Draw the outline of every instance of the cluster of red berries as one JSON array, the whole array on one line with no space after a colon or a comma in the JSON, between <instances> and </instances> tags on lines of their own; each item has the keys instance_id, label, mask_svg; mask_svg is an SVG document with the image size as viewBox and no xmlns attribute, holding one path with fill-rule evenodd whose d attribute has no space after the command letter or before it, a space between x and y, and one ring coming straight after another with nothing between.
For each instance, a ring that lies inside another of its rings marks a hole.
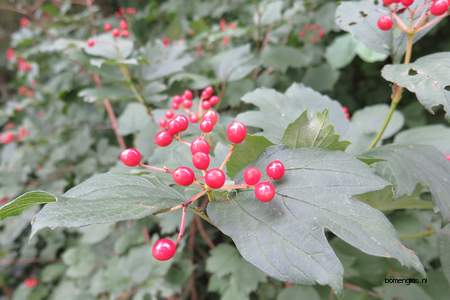
<instances>
[{"instance_id":1,"label":"cluster of red berries","mask_svg":"<svg viewBox=\"0 0 450 300\"><path fill-rule=\"evenodd\" d=\"M115 13L116 18L121 18L125 16L126 15L133 15L137 13L137 11L135 7L120 7Z\"/></svg>"},{"instance_id":2,"label":"cluster of red berries","mask_svg":"<svg viewBox=\"0 0 450 300\"><path fill-rule=\"evenodd\" d=\"M12 123L8 123L4 128L4 132L0 132L0 144L5 144L3 145L9 144L15 141L21 142L22 141L31 134L30 133L25 127L19 127L16 134L12 129L16 126Z\"/></svg>"},{"instance_id":3,"label":"cluster of red berries","mask_svg":"<svg viewBox=\"0 0 450 300\"><path fill-rule=\"evenodd\" d=\"M309 23L304 25L302 30L299 33L299 38L302 39L309 39L309 41L313 44L315 44L325 37L325 29L319 24L313 23Z\"/></svg>"},{"instance_id":4,"label":"cluster of red berries","mask_svg":"<svg viewBox=\"0 0 450 300\"><path fill-rule=\"evenodd\" d=\"M235 22L229 23L228 24L226 20L222 18L219 22L219 27L221 32L225 32L228 30L233 30L237 28L237 23ZM222 44L225 46L229 44L231 40L230 36L224 36L222 40Z\"/></svg>"},{"instance_id":5,"label":"cluster of red berries","mask_svg":"<svg viewBox=\"0 0 450 300\"><path fill-rule=\"evenodd\" d=\"M426 14L430 14L434 16L442 16L448 12L450 4L448 0L423 0L430 3L427 3L428 7ZM389 7L392 13L395 13L399 7L397 6L401 5L400 9L407 8L411 6L414 2L414 0L383 0L384 6ZM387 15L384 15L379 18L377 22L377 26L380 30L384 31L388 31L392 29L394 25L394 21L392 17Z\"/></svg>"},{"instance_id":6,"label":"cluster of red berries","mask_svg":"<svg viewBox=\"0 0 450 300\"><path fill-rule=\"evenodd\" d=\"M119 27L115 28L114 29L111 23L104 23L103 28L104 32L111 32L112 36L116 38L120 37L127 38L129 37L128 24L126 20L125 19L121 19L119 23ZM87 40L87 46L89 47L93 47L97 44L96 43L95 39L91 38Z\"/></svg>"},{"instance_id":7,"label":"cluster of red berries","mask_svg":"<svg viewBox=\"0 0 450 300\"><path fill-rule=\"evenodd\" d=\"M226 129L227 138L231 145L229 152L220 167L210 168L210 153L211 149L208 139L208 134L212 132L218 121L219 115L212 108L220 102L219 98L215 96L213 87L209 86L199 93L199 97L194 97L193 91L187 90L182 94L173 96L170 103L171 109L167 110L159 124L161 129L155 136L154 143L161 147L167 147L175 140L188 145L192 156L192 163L195 169L202 173L202 176L197 176L193 169L187 166L180 166L173 170L166 168L158 168L141 163L142 156L138 149L132 148L124 150L120 155L120 159L124 165L131 167L140 166L152 170L171 174L174 183L181 186L188 186L195 184L202 188L201 196L211 190L224 190L253 189L256 199L262 202L269 202L275 197L276 190L272 180L281 180L285 173L285 167L281 161L275 160L269 163L265 170L269 180L261 181L263 175L261 171L254 167L247 168L244 172L244 184L225 186L227 178L223 169L233 152L235 145L242 143L247 137L247 129L244 124L236 120L231 122ZM159 260L168 260L174 256L179 239L175 242L168 239L160 239L152 247L153 256ZM183 140L181 135L192 124L199 123L198 127L201 134L190 142ZM199 103L195 105L195 113L192 109L197 98ZM183 234L181 228L179 236Z\"/></svg>"}]
</instances>

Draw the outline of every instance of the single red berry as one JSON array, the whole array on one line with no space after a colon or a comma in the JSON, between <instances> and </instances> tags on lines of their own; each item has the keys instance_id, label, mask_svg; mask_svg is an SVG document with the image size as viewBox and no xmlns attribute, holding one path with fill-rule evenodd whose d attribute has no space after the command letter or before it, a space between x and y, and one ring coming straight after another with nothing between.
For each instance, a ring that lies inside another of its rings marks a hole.
<instances>
[{"instance_id":1,"label":"single red berry","mask_svg":"<svg viewBox=\"0 0 450 300\"><path fill-rule=\"evenodd\" d=\"M198 117L194 114L196 113L191 113L190 116L190 122L195 123L199 122L198 121Z\"/></svg>"},{"instance_id":2,"label":"single red berry","mask_svg":"<svg viewBox=\"0 0 450 300\"><path fill-rule=\"evenodd\" d=\"M156 241L152 248L152 254L154 258L160 261L166 261L170 259L174 256L176 252L176 247L177 249L175 242L169 239L161 239L157 241Z\"/></svg>"},{"instance_id":3,"label":"single red berry","mask_svg":"<svg viewBox=\"0 0 450 300\"><path fill-rule=\"evenodd\" d=\"M167 127L168 122L166 121L168 120L162 119L159 121L160 127L164 128Z\"/></svg>"},{"instance_id":4,"label":"single red berry","mask_svg":"<svg viewBox=\"0 0 450 300\"><path fill-rule=\"evenodd\" d=\"M179 105L183 102L183 98L181 96L177 95L172 98L172 102L177 104Z\"/></svg>"},{"instance_id":5,"label":"single red berry","mask_svg":"<svg viewBox=\"0 0 450 300\"><path fill-rule=\"evenodd\" d=\"M184 131L188 128L189 124L189 120L186 116L179 114L181 115L177 115L174 120L178 122L180 125L180 131Z\"/></svg>"},{"instance_id":6,"label":"single red berry","mask_svg":"<svg viewBox=\"0 0 450 300\"><path fill-rule=\"evenodd\" d=\"M168 132L166 131L159 131L161 132L157 133L154 140L155 144L156 144L161 147L165 147L171 144L173 140L173 136Z\"/></svg>"},{"instance_id":7,"label":"single red berry","mask_svg":"<svg viewBox=\"0 0 450 300\"><path fill-rule=\"evenodd\" d=\"M120 25L119 25L122 30L128 30L128 25L125 19L124 21L123 18L120 22Z\"/></svg>"},{"instance_id":8,"label":"single red berry","mask_svg":"<svg viewBox=\"0 0 450 300\"><path fill-rule=\"evenodd\" d=\"M13 142L15 138L14 132L8 131L3 133L0 133L0 144L9 144Z\"/></svg>"},{"instance_id":9,"label":"single red berry","mask_svg":"<svg viewBox=\"0 0 450 300\"><path fill-rule=\"evenodd\" d=\"M446 158L449 162L450 160L450 155L447 155Z\"/></svg>"},{"instance_id":10,"label":"single red berry","mask_svg":"<svg viewBox=\"0 0 450 300\"><path fill-rule=\"evenodd\" d=\"M174 135L178 133L182 130L182 126L184 126L178 122L178 121L174 119L170 121L169 120L168 127L168 133L172 135Z\"/></svg>"},{"instance_id":11,"label":"single red berry","mask_svg":"<svg viewBox=\"0 0 450 300\"><path fill-rule=\"evenodd\" d=\"M124 30L121 32L121 36L125 38L128 38L129 36L129 31L128 30Z\"/></svg>"},{"instance_id":12,"label":"single red berry","mask_svg":"<svg viewBox=\"0 0 450 300\"><path fill-rule=\"evenodd\" d=\"M403 6L407 7L411 6L414 2L414 0L401 0L401 2L403 5Z\"/></svg>"},{"instance_id":13,"label":"single red berry","mask_svg":"<svg viewBox=\"0 0 450 300\"><path fill-rule=\"evenodd\" d=\"M165 117L168 119L172 119L174 116L174 112L170 110L169 110L165 112Z\"/></svg>"},{"instance_id":14,"label":"single red berry","mask_svg":"<svg viewBox=\"0 0 450 300\"><path fill-rule=\"evenodd\" d=\"M171 104L171 108L177 110L179 109L180 105L180 104L173 102Z\"/></svg>"},{"instance_id":15,"label":"single red berry","mask_svg":"<svg viewBox=\"0 0 450 300\"><path fill-rule=\"evenodd\" d=\"M15 52L13 48L8 48L5 55L7 60L10 61L14 60L15 56Z\"/></svg>"},{"instance_id":16,"label":"single red berry","mask_svg":"<svg viewBox=\"0 0 450 300\"><path fill-rule=\"evenodd\" d=\"M88 39L87 44L88 47L94 47L96 42L94 42L96 41L92 39Z\"/></svg>"},{"instance_id":17,"label":"single red berry","mask_svg":"<svg viewBox=\"0 0 450 300\"><path fill-rule=\"evenodd\" d=\"M120 35L120 30L118 28L114 28L112 31L113 38L114 37L119 37Z\"/></svg>"},{"instance_id":18,"label":"single red berry","mask_svg":"<svg viewBox=\"0 0 450 300\"><path fill-rule=\"evenodd\" d=\"M391 30L393 26L393 22L391 17L389 16L381 16L378 20L377 25L380 30L385 31Z\"/></svg>"},{"instance_id":19,"label":"single red berry","mask_svg":"<svg viewBox=\"0 0 450 300\"><path fill-rule=\"evenodd\" d=\"M120 160L123 161L121 162L127 166L132 167L138 166L141 161L142 157L141 153L137 149L133 148L130 148L123 151L120 156Z\"/></svg>"},{"instance_id":20,"label":"single red berry","mask_svg":"<svg viewBox=\"0 0 450 300\"><path fill-rule=\"evenodd\" d=\"M104 31L107 32L111 31L112 27L113 26L109 23L105 23L103 27Z\"/></svg>"},{"instance_id":21,"label":"single red berry","mask_svg":"<svg viewBox=\"0 0 450 300\"><path fill-rule=\"evenodd\" d=\"M35 287L39 284L39 280L36 278L27 278L26 280L25 278L24 284L26 287L30 289Z\"/></svg>"},{"instance_id":22,"label":"single red berry","mask_svg":"<svg viewBox=\"0 0 450 300\"><path fill-rule=\"evenodd\" d=\"M23 28L28 27L30 22L27 18L23 17L21 17L19 22L21 27Z\"/></svg>"},{"instance_id":23,"label":"single red berry","mask_svg":"<svg viewBox=\"0 0 450 300\"><path fill-rule=\"evenodd\" d=\"M183 96L184 98L188 100L192 100L193 99L193 95L192 91L188 90L185 90Z\"/></svg>"},{"instance_id":24,"label":"single red berry","mask_svg":"<svg viewBox=\"0 0 450 300\"><path fill-rule=\"evenodd\" d=\"M192 100L186 99L183 101L183 107L187 109L191 108L193 104Z\"/></svg>"},{"instance_id":25,"label":"single red berry","mask_svg":"<svg viewBox=\"0 0 450 300\"><path fill-rule=\"evenodd\" d=\"M261 182L255 185L254 190L256 199L262 202L268 202L272 200L274 198L275 194L275 188L272 183L265 181L267 182Z\"/></svg>"},{"instance_id":26,"label":"single red berry","mask_svg":"<svg viewBox=\"0 0 450 300\"><path fill-rule=\"evenodd\" d=\"M209 166L210 162L210 158L208 154L201 152L197 152L192 156L192 160L194 167L200 170L206 170Z\"/></svg>"},{"instance_id":27,"label":"single red berry","mask_svg":"<svg viewBox=\"0 0 450 300\"><path fill-rule=\"evenodd\" d=\"M136 8L132 7L128 7L126 10L127 14L131 15L136 14L137 11Z\"/></svg>"},{"instance_id":28,"label":"single red berry","mask_svg":"<svg viewBox=\"0 0 450 300\"><path fill-rule=\"evenodd\" d=\"M433 1L431 6L430 9L431 14L435 16L440 16L444 14L448 11L449 7L449 4L447 0L437 0Z\"/></svg>"},{"instance_id":29,"label":"single red berry","mask_svg":"<svg viewBox=\"0 0 450 300\"><path fill-rule=\"evenodd\" d=\"M246 137L247 131L246 127L243 123L236 121L234 121L227 126L227 136L229 141L234 144L238 144L242 142L243 142Z\"/></svg>"},{"instance_id":30,"label":"single red berry","mask_svg":"<svg viewBox=\"0 0 450 300\"><path fill-rule=\"evenodd\" d=\"M211 105L211 106L215 106L216 105L220 102L220 98L216 96L212 96L209 100L209 101Z\"/></svg>"},{"instance_id":31,"label":"single red berry","mask_svg":"<svg viewBox=\"0 0 450 300\"><path fill-rule=\"evenodd\" d=\"M207 133L211 132L214 128L214 125L212 121L208 120L204 120L200 123L199 127L202 132Z\"/></svg>"},{"instance_id":32,"label":"single red berry","mask_svg":"<svg viewBox=\"0 0 450 300\"><path fill-rule=\"evenodd\" d=\"M393 0L383 0L383 4L384 6L388 6L396 2Z\"/></svg>"},{"instance_id":33,"label":"single red berry","mask_svg":"<svg viewBox=\"0 0 450 300\"><path fill-rule=\"evenodd\" d=\"M207 186L213 189L217 189L221 188L224 184L226 179L225 174L221 169L215 168L207 171L204 178L205 182Z\"/></svg>"},{"instance_id":34,"label":"single red berry","mask_svg":"<svg viewBox=\"0 0 450 300\"><path fill-rule=\"evenodd\" d=\"M284 176L285 170L284 164L280 161L279 160L275 160L271 162L270 162L266 168L266 172L269 177L275 180L279 180Z\"/></svg>"},{"instance_id":35,"label":"single red berry","mask_svg":"<svg viewBox=\"0 0 450 300\"><path fill-rule=\"evenodd\" d=\"M203 110L209 110L211 107L211 103L208 101L202 101L201 105Z\"/></svg>"},{"instance_id":36,"label":"single red berry","mask_svg":"<svg viewBox=\"0 0 450 300\"><path fill-rule=\"evenodd\" d=\"M210 86L209 86L203 90L201 95L201 99L204 100L208 100L214 93L214 89Z\"/></svg>"},{"instance_id":37,"label":"single red berry","mask_svg":"<svg viewBox=\"0 0 450 300\"><path fill-rule=\"evenodd\" d=\"M210 152L210 146L208 142L202 137L197 137L191 144L191 153L194 154L198 152L203 152L201 153L209 154Z\"/></svg>"},{"instance_id":38,"label":"single red berry","mask_svg":"<svg viewBox=\"0 0 450 300\"><path fill-rule=\"evenodd\" d=\"M192 169L188 167L182 166L174 170L172 174L172 177L175 183L182 186L188 186L192 184L195 178L195 175Z\"/></svg>"},{"instance_id":39,"label":"single red berry","mask_svg":"<svg viewBox=\"0 0 450 300\"><path fill-rule=\"evenodd\" d=\"M203 120L209 120L215 125L217 124L218 120L218 115L215 111L211 110L207 112L206 112L203 117Z\"/></svg>"},{"instance_id":40,"label":"single red berry","mask_svg":"<svg viewBox=\"0 0 450 300\"><path fill-rule=\"evenodd\" d=\"M249 185L253 185L257 184L260 180L262 176L262 174L260 170L254 167L249 167L251 168L247 168L244 172L244 182Z\"/></svg>"}]
</instances>

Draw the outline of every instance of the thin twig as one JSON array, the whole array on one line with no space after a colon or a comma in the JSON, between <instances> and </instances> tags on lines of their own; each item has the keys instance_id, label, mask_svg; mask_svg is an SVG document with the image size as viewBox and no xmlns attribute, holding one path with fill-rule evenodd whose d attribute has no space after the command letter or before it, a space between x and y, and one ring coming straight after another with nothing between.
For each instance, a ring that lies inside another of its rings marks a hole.
<instances>
[{"instance_id":1,"label":"thin twig","mask_svg":"<svg viewBox=\"0 0 450 300\"><path fill-rule=\"evenodd\" d=\"M195 222L200 235L205 242L208 246L211 249L215 248L215 246L214 244L207 233L200 218L196 215L195 217L194 215L194 222Z\"/></svg>"}]
</instances>

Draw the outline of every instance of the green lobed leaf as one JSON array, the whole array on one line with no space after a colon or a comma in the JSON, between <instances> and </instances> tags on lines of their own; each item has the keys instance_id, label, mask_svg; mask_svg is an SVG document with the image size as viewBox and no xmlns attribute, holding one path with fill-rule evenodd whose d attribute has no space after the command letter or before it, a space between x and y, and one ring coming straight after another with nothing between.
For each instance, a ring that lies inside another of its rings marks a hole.
<instances>
[{"instance_id":1,"label":"green lobed leaf","mask_svg":"<svg viewBox=\"0 0 450 300\"><path fill-rule=\"evenodd\" d=\"M157 177L150 175L141 176L125 174L107 173L96 175L71 189L58 198L57 202L45 206L36 216L32 224L32 236L42 229L48 227L52 229L59 227L79 227L93 224L112 223L125 220L129 220L142 218L162 209L176 205L185 200L183 195L160 181Z\"/></svg>"},{"instance_id":2,"label":"green lobed leaf","mask_svg":"<svg viewBox=\"0 0 450 300\"><path fill-rule=\"evenodd\" d=\"M275 144L279 144L288 125L295 121L303 112L308 111L310 119L317 113L327 109L329 113L329 118L338 133L343 134L347 130L348 122L345 118L340 104L326 96L322 95L310 88L303 85L294 83L284 94L278 92L272 89L260 88L243 96L242 100L247 103L257 106L260 110L244 112L238 115L237 119L250 126L262 129L265 137Z\"/></svg>"},{"instance_id":3,"label":"green lobed leaf","mask_svg":"<svg viewBox=\"0 0 450 300\"><path fill-rule=\"evenodd\" d=\"M331 91L339 78L340 73L335 69L331 67L328 63L324 63L318 66L308 68L302 80L304 84L318 91Z\"/></svg>"},{"instance_id":4,"label":"green lobed leaf","mask_svg":"<svg viewBox=\"0 0 450 300\"><path fill-rule=\"evenodd\" d=\"M272 45L267 47L262 51L261 56L261 60L264 65L279 71L284 72L290 67L298 68L308 66L313 59L312 53L308 53L311 55L305 55L305 53L301 51L302 50L297 48L281 45Z\"/></svg>"},{"instance_id":5,"label":"green lobed leaf","mask_svg":"<svg viewBox=\"0 0 450 300\"><path fill-rule=\"evenodd\" d=\"M413 194L417 184L425 185L430 191L433 197L433 201L446 221L450 221L450 164L440 152L432 146L422 145L387 145L375 149L364 154L376 158L384 159L372 165L378 174L393 184L396 197Z\"/></svg>"},{"instance_id":6,"label":"green lobed leaf","mask_svg":"<svg viewBox=\"0 0 450 300\"><path fill-rule=\"evenodd\" d=\"M348 65L354 58L356 54L355 50L356 48L356 43L353 38L350 34L344 34L334 39L334 41L327 47L325 57L327 61L333 68L337 69L342 68Z\"/></svg>"},{"instance_id":7,"label":"green lobed leaf","mask_svg":"<svg viewBox=\"0 0 450 300\"><path fill-rule=\"evenodd\" d=\"M119 130L122 135L126 135L137 132L141 130L147 126L147 124L151 122L150 116L148 114L145 107L139 103L129 103L123 112L118 119Z\"/></svg>"},{"instance_id":8,"label":"green lobed leaf","mask_svg":"<svg viewBox=\"0 0 450 300\"><path fill-rule=\"evenodd\" d=\"M423 272L423 267L413 252L402 245L396 235L396 231L382 213L359 201L353 200L353 196L384 188L388 183L372 173L368 166L344 152L333 152L320 149L284 149L279 146L269 148L256 163L257 167L264 168L272 159L280 159L286 166L286 175L282 181L276 183L276 197L269 203L262 203L256 200L252 190L240 192L232 199L211 201L208 207L208 215L214 224L224 233L231 237L244 258L271 276L284 281L305 284L326 284L339 291L342 287L343 267L328 243L325 234L325 229L329 230L348 243L366 253L377 256L397 258L402 264Z\"/></svg>"},{"instance_id":9,"label":"green lobed leaf","mask_svg":"<svg viewBox=\"0 0 450 300\"><path fill-rule=\"evenodd\" d=\"M450 128L446 126L440 125L427 125L429 126L418 127L406 130L401 132L395 136L394 143L401 144L418 144L429 145L435 147L445 154L450 154Z\"/></svg>"},{"instance_id":10,"label":"green lobed leaf","mask_svg":"<svg viewBox=\"0 0 450 300\"><path fill-rule=\"evenodd\" d=\"M344 151L350 143L346 141L339 141L339 135L334 132L334 128L328 118L328 111L326 110L309 119L308 117L308 113L304 112L301 116L287 127L282 139L282 143L290 148L313 147L322 148L332 150L340 150Z\"/></svg>"},{"instance_id":11,"label":"green lobed leaf","mask_svg":"<svg viewBox=\"0 0 450 300\"><path fill-rule=\"evenodd\" d=\"M129 39L121 39L115 38L109 33L106 33L98 35L94 38L96 44L92 47L88 47L86 43L83 47L84 51L89 55L98 56L108 59L117 60L122 60L128 57L132 53L133 47L133 42Z\"/></svg>"},{"instance_id":12,"label":"green lobed leaf","mask_svg":"<svg viewBox=\"0 0 450 300\"><path fill-rule=\"evenodd\" d=\"M448 67L450 63L450 52L442 52L425 56L418 59L413 63L408 64L388 65L384 66L382 70L382 76L387 80L407 89L416 94L418 100L427 110L434 114L441 105L446 112L446 117L450 119L450 71Z\"/></svg>"},{"instance_id":13,"label":"green lobed leaf","mask_svg":"<svg viewBox=\"0 0 450 300\"><path fill-rule=\"evenodd\" d=\"M12 216L16 216L26 209L32 206L42 204L50 203L56 201L56 197L49 193L40 191L34 191L32 192L28 192L20 196L4 205L0 207L0 220L2 220Z\"/></svg>"},{"instance_id":14,"label":"green lobed leaf","mask_svg":"<svg viewBox=\"0 0 450 300\"><path fill-rule=\"evenodd\" d=\"M210 62L213 68L217 78L221 81L235 81L243 78L250 74L250 72L258 66L253 55L251 52L250 46L251 45L248 44L222 52L211 58Z\"/></svg>"},{"instance_id":15,"label":"green lobed leaf","mask_svg":"<svg viewBox=\"0 0 450 300\"><path fill-rule=\"evenodd\" d=\"M231 177L233 177L247 166L258 158L267 148L273 144L264 137L260 136L248 135L244 142L236 145L230 159L227 163L227 174Z\"/></svg>"}]
</instances>

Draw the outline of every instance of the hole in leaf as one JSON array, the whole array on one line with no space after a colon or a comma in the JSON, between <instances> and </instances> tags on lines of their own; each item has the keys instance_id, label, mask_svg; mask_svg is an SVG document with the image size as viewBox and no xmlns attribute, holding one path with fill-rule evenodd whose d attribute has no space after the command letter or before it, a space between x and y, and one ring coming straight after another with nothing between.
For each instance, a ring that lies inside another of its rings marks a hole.
<instances>
[{"instance_id":1,"label":"hole in leaf","mask_svg":"<svg viewBox=\"0 0 450 300\"><path fill-rule=\"evenodd\" d=\"M418 72L417 71L413 69L409 69L408 74L410 76L414 76L418 74Z\"/></svg>"},{"instance_id":2,"label":"hole in leaf","mask_svg":"<svg viewBox=\"0 0 450 300\"><path fill-rule=\"evenodd\" d=\"M450 85L448 85L443 88L447 91L450 91Z\"/></svg>"},{"instance_id":3,"label":"hole in leaf","mask_svg":"<svg viewBox=\"0 0 450 300\"><path fill-rule=\"evenodd\" d=\"M368 14L366 12L362 11L359 12L362 17L364 18L368 16Z\"/></svg>"},{"instance_id":4,"label":"hole in leaf","mask_svg":"<svg viewBox=\"0 0 450 300\"><path fill-rule=\"evenodd\" d=\"M378 2L380 1L376 0L374 1L374 5L378 5L380 3Z\"/></svg>"},{"instance_id":5,"label":"hole in leaf","mask_svg":"<svg viewBox=\"0 0 450 300\"><path fill-rule=\"evenodd\" d=\"M347 25L352 26L353 26L357 24L356 22L351 22Z\"/></svg>"}]
</instances>

